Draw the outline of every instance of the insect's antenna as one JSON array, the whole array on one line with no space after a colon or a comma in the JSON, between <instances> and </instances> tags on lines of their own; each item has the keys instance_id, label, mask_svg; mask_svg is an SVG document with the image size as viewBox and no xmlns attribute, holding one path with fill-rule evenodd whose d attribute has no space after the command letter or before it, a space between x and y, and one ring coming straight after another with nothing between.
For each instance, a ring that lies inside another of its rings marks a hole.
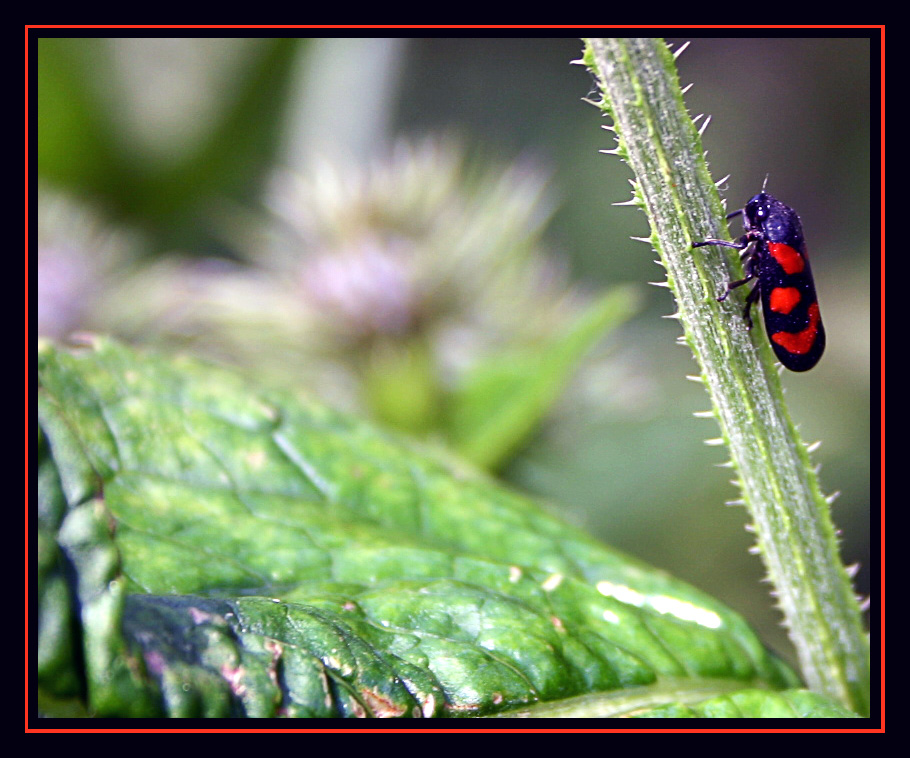
<instances>
[{"instance_id":1,"label":"insect's antenna","mask_svg":"<svg viewBox=\"0 0 910 758\"><path fill-rule=\"evenodd\" d=\"M767 183L769 176L767 173L762 187L762 191L764 194Z\"/></svg>"}]
</instances>

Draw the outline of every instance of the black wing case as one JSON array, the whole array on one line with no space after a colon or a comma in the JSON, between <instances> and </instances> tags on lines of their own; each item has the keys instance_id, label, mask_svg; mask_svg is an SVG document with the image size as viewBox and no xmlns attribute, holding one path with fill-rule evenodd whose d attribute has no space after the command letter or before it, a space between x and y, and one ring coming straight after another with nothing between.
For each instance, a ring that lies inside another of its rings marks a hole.
<instances>
[{"instance_id":1,"label":"black wing case","mask_svg":"<svg viewBox=\"0 0 910 758\"><path fill-rule=\"evenodd\" d=\"M804 242L799 235L789 241L793 244L761 240L759 253L762 259L759 269L759 281L763 315L768 337L777 357L786 368L796 372L809 370L818 362L825 348L825 336L813 280Z\"/></svg>"}]
</instances>

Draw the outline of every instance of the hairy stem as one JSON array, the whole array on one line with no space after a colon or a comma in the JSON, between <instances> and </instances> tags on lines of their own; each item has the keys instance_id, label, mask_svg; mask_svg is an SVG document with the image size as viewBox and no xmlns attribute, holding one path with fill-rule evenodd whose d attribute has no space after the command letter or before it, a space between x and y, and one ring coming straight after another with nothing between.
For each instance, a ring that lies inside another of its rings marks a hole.
<instances>
[{"instance_id":1,"label":"hairy stem","mask_svg":"<svg viewBox=\"0 0 910 758\"><path fill-rule=\"evenodd\" d=\"M822 493L805 444L801 441L787 410L770 348L760 327L748 332L738 314L741 307L732 295L724 304L715 301L725 282L743 277L737 254L717 248L692 249L692 241L726 237L723 209L705 163L700 137L684 106L672 55L661 39L588 39L583 62L597 74L603 97L600 107L612 116L618 143L616 153L628 161L635 174L634 202L645 210L651 226L651 242L667 272L667 283L674 294L685 339L702 369L698 380L705 384L738 480L744 503L752 519L758 547L773 585L808 687L832 697L858 713L869 715L869 653L859 607L841 560L827 500Z\"/></svg>"}]
</instances>

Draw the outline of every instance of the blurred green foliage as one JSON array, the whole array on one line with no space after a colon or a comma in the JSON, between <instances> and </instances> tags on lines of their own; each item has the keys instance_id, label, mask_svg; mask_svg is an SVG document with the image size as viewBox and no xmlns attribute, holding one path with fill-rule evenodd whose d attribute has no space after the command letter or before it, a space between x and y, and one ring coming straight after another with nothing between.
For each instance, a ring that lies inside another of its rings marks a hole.
<instances>
[{"instance_id":1,"label":"blurred green foliage","mask_svg":"<svg viewBox=\"0 0 910 758\"><path fill-rule=\"evenodd\" d=\"M40 178L80 195L90 195L114 221L137 226L150 236L151 252L175 246L200 254L212 241L213 232L206 216L213 199L255 200L273 160L289 98L289 87L294 64L305 45L301 40L285 39L261 40L250 50L239 48L246 57L236 76L216 93L218 113L191 151L178 144L167 160L145 151L129 128L129 100L123 84L140 88L146 83L139 76L125 83L117 77L116 49L104 39L41 39L38 45L38 154Z\"/></svg>"}]
</instances>

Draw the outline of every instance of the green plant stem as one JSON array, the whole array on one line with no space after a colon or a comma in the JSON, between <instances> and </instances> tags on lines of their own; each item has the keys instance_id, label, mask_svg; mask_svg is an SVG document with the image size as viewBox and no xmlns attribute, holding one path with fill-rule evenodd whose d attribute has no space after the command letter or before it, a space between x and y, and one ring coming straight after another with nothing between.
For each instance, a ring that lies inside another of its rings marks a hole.
<instances>
[{"instance_id":1,"label":"green plant stem","mask_svg":"<svg viewBox=\"0 0 910 758\"><path fill-rule=\"evenodd\" d=\"M715 298L726 282L743 277L736 254L715 248L692 251L692 241L726 237L723 209L705 163L699 134L685 109L672 55L661 39L588 39L583 62L597 74L603 96L602 108L612 116L618 140L617 153L627 160L635 174L634 202L645 210L652 229L650 240L667 271L667 282L676 299L684 336L697 360L718 421L757 539L757 548L764 561L797 654L805 681L812 690L829 695L861 715L869 715L869 652L857 600L840 559L828 502L821 492L809 455L788 414L770 348L758 324L751 332L745 328L736 297L719 304Z\"/></svg>"}]
</instances>

